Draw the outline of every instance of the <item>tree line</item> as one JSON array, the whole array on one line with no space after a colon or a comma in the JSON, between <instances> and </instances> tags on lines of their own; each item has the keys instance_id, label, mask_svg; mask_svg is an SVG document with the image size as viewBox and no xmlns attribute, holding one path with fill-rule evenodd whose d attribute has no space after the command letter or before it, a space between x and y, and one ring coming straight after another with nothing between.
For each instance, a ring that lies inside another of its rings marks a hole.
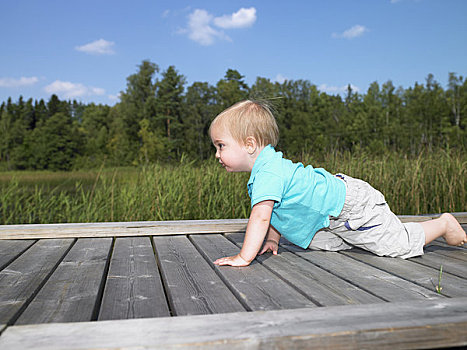
<instances>
[{"instance_id":1,"label":"tree line","mask_svg":"<svg viewBox=\"0 0 467 350\"><path fill-rule=\"evenodd\" d=\"M187 87L186 78L172 65L162 72L154 62L143 61L136 72L128 77L126 90L121 92L119 102L113 106L80 103L76 101L62 101L55 94L47 101L20 98L15 103L10 98L0 106L0 169L35 169L66 170L99 166L104 163L109 166L123 166L175 160L183 158L202 160L211 157L214 152L207 132L211 121L220 112L234 103L247 98L271 100L281 134L279 148L285 150L290 158L303 154L318 155L327 152L367 152L378 155L391 151L415 156L424 150L454 149L464 152L467 148L466 116L467 112L467 79L450 72L448 86L444 88L429 74L424 84L417 83L408 88L395 87L391 81L381 84L373 82L365 93L358 93L349 86L344 96L323 93L308 80L287 80L281 84L259 76L252 86L248 86L239 72L231 69L214 85L204 82L196 82Z\"/></svg>"}]
</instances>

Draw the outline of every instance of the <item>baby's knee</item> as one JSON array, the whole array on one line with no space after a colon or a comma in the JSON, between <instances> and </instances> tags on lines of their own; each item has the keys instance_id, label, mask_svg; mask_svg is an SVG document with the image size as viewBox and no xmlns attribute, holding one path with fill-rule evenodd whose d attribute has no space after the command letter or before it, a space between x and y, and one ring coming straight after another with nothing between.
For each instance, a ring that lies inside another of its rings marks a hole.
<instances>
[{"instance_id":1,"label":"baby's knee","mask_svg":"<svg viewBox=\"0 0 467 350\"><path fill-rule=\"evenodd\" d=\"M315 235L308 248L314 250L338 251L352 248L352 246L348 244L340 237L326 230L319 230Z\"/></svg>"}]
</instances>

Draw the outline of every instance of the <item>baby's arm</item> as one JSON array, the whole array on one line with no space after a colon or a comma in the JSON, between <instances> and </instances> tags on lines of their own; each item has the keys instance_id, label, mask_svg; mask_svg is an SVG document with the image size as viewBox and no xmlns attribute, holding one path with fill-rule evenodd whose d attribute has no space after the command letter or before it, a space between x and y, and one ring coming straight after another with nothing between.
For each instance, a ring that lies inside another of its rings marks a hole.
<instances>
[{"instance_id":1,"label":"baby's arm","mask_svg":"<svg viewBox=\"0 0 467 350\"><path fill-rule=\"evenodd\" d=\"M277 255L278 251L278 246L280 239L280 233L271 225L270 225L266 238L266 240L263 246L263 247L259 253L259 255L261 255L266 252L270 251L274 254L272 255Z\"/></svg>"},{"instance_id":2,"label":"baby's arm","mask_svg":"<svg viewBox=\"0 0 467 350\"><path fill-rule=\"evenodd\" d=\"M231 257L226 257L218 259L213 263L217 265L247 266L253 261L261 247L270 226L270 221L274 203L274 201L268 200L267 201L263 201L253 206L248 223L242 248L239 254Z\"/></svg>"}]
</instances>

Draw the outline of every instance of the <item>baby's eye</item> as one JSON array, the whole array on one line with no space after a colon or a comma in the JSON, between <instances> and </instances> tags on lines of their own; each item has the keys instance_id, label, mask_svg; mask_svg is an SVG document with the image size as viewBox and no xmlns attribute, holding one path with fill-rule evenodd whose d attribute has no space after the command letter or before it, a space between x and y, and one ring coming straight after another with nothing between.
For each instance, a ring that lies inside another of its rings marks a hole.
<instances>
[{"instance_id":1,"label":"baby's eye","mask_svg":"<svg viewBox=\"0 0 467 350\"><path fill-rule=\"evenodd\" d=\"M218 144L218 148L221 149L224 147L224 144Z\"/></svg>"}]
</instances>

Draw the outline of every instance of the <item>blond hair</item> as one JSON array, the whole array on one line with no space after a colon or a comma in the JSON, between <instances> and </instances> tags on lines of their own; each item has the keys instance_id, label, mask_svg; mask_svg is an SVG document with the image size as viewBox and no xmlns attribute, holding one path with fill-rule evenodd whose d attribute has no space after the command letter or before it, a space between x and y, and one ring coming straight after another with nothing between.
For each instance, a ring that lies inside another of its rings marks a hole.
<instances>
[{"instance_id":1,"label":"blond hair","mask_svg":"<svg viewBox=\"0 0 467 350\"><path fill-rule=\"evenodd\" d=\"M246 100L237 103L223 111L215 118L211 124L209 132L215 127L220 127L228 130L233 138L240 143L244 143L248 137L254 137L258 144L262 146L270 145L276 146L279 139L279 130L275 119L268 103L264 101L258 101Z\"/></svg>"}]
</instances>

